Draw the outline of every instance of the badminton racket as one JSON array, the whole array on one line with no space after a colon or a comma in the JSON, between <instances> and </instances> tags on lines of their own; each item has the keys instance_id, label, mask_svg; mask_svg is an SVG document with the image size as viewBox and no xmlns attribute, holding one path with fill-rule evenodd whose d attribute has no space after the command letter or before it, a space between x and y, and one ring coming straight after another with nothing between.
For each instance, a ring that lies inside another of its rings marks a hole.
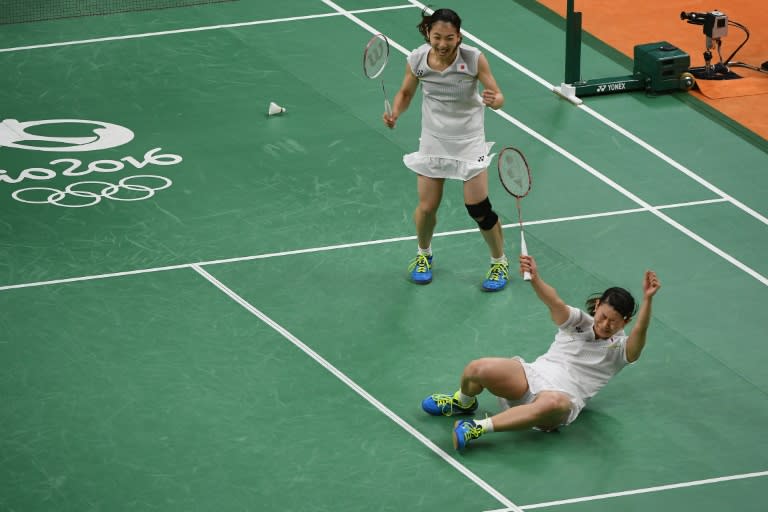
<instances>
[{"instance_id":1,"label":"badminton racket","mask_svg":"<svg viewBox=\"0 0 768 512\"><path fill-rule=\"evenodd\" d=\"M390 49L388 39L382 34L376 34L370 39L365 48L363 59L363 69L366 76L371 79L375 79L381 75L387 65ZM388 115L392 115L392 108L387 96L384 81L382 77L381 82L381 86L384 98L384 105L385 111Z\"/></svg>"},{"instance_id":2,"label":"badminton racket","mask_svg":"<svg viewBox=\"0 0 768 512\"><path fill-rule=\"evenodd\" d=\"M532 183L531 173L527 161L521 151L512 147L506 147L501 152L497 161L499 176L502 185L509 194L515 197L520 229L520 250L522 255L528 255L524 232L521 209L521 200L530 192ZM523 276L523 280L530 281L531 277L530 273L526 271Z\"/></svg>"}]
</instances>

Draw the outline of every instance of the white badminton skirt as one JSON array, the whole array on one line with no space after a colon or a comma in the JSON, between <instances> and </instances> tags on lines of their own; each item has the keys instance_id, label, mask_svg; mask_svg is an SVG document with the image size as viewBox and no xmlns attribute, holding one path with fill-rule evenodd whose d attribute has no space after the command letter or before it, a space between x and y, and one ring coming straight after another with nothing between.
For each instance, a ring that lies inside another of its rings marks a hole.
<instances>
[{"instance_id":1,"label":"white badminton skirt","mask_svg":"<svg viewBox=\"0 0 768 512\"><path fill-rule=\"evenodd\" d=\"M403 157L404 164L410 169L418 174L429 177L436 178L456 179L466 181L474 177L487 168L495 155L489 154L494 142L486 142L483 135L474 138L453 140L439 139L428 134L422 134L418 152L407 154Z\"/></svg>"},{"instance_id":2,"label":"white badminton skirt","mask_svg":"<svg viewBox=\"0 0 768 512\"><path fill-rule=\"evenodd\" d=\"M528 390L524 396L518 400L511 400L497 396L500 408L503 411L509 408L533 402L539 393L546 391L557 391L565 394L569 396L571 403L571 410L569 416L563 425L568 425L576 419L585 405L585 400L577 396L571 391L569 391L569 386L563 384L563 378L561 374L565 371L552 365L528 363L520 356L516 356L512 358L521 362L528 382Z\"/></svg>"}]
</instances>

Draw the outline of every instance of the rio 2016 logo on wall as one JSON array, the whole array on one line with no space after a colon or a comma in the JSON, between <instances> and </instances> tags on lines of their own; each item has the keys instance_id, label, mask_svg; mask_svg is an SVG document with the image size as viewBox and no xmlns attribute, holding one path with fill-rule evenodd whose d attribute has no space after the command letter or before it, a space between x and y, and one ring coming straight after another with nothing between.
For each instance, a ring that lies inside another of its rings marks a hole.
<instances>
[{"instance_id":1,"label":"rio 2016 logo on wall","mask_svg":"<svg viewBox=\"0 0 768 512\"><path fill-rule=\"evenodd\" d=\"M123 145L134 139L134 132L120 125L98 121L75 119L56 119L21 122L13 119L7 119L0 122L0 152L3 147L41 152L76 153L109 149ZM85 180L72 183L62 189L38 186L28 186L14 190L11 194L12 199L29 204L45 204L74 208L93 206L104 200L123 201L140 201L154 196L156 192L168 188L173 182L167 177L150 174L138 174L123 177L116 183L99 180ZM26 181L41 181L50 180L59 176L80 177L96 173L102 175L122 171L127 167L141 170L148 166L169 166L179 164L183 158L179 155L164 152L159 147L148 150L139 161L131 155L114 160L99 160L85 161L74 158L58 158L47 162L46 167L31 167L13 174L5 169L0 169L0 184L16 185ZM60 131L65 126L72 131L76 129L79 136L40 135L41 130L56 128Z\"/></svg>"}]
</instances>

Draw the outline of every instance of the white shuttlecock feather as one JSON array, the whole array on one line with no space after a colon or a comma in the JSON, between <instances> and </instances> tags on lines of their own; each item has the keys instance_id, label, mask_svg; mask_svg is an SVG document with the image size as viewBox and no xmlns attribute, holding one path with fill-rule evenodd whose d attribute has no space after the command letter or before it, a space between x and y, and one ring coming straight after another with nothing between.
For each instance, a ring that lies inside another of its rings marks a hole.
<instances>
[{"instance_id":1,"label":"white shuttlecock feather","mask_svg":"<svg viewBox=\"0 0 768 512\"><path fill-rule=\"evenodd\" d=\"M271 116L280 114L286 112L286 109L271 101L268 110L268 115Z\"/></svg>"}]
</instances>

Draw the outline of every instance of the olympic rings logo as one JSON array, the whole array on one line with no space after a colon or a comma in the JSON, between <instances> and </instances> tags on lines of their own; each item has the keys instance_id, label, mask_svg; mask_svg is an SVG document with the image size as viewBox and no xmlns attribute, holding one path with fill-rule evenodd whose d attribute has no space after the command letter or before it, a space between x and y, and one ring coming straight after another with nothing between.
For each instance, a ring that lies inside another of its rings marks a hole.
<instances>
[{"instance_id":1,"label":"olympic rings logo","mask_svg":"<svg viewBox=\"0 0 768 512\"><path fill-rule=\"evenodd\" d=\"M57 206L71 208L78 208L96 205L103 199L108 199L116 201L139 201L153 197L156 192L170 187L173 183L169 178L153 175L133 175L121 179L117 184L101 181L84 181L70 184L63 190L46 187L30 187L17 190L12 193L12 197L19 201L30 204L51 204ZM158 180L161 184L154 186L133 182L138 180L146 183L147 181Z\"/></svg>"}]
</instances>

